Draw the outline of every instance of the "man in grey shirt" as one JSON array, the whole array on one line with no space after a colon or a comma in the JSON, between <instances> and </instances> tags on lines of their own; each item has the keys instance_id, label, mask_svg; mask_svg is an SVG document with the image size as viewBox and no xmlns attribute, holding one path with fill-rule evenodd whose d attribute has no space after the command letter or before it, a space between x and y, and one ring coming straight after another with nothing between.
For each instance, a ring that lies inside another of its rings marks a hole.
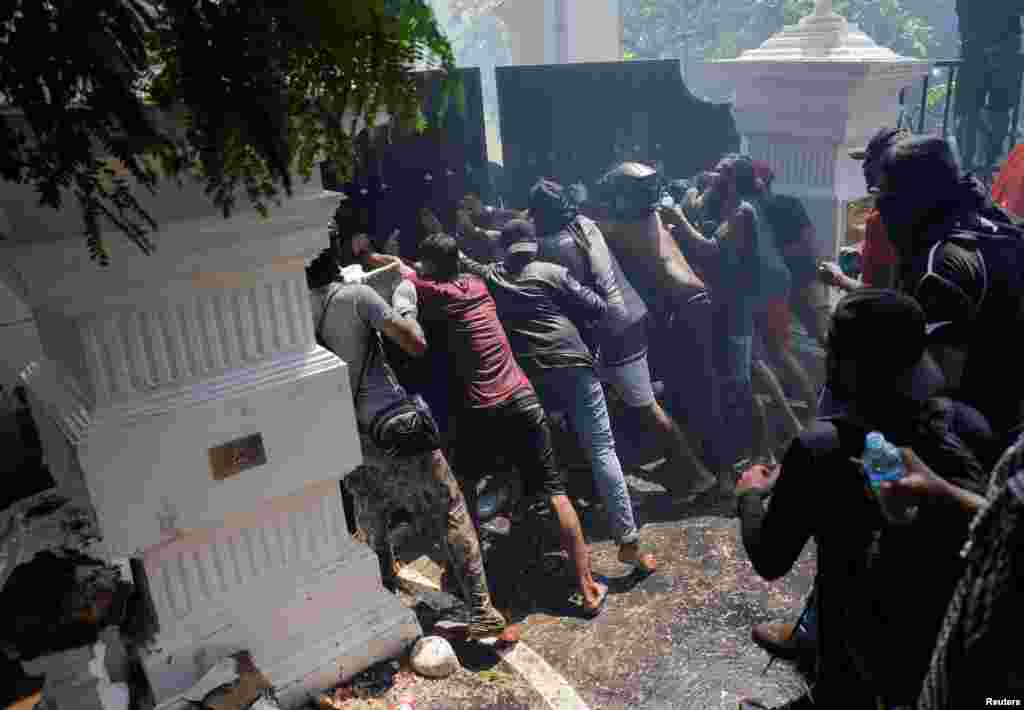
<instances>
[{"instance_id":1,"label":"man in grey shirt","mask_svg":"<svg viewBox=\"0 0 1024 710\"><path fill-rule=\"evenodd\" d=\"M413 524L424 534L440 540L451 568L462 587L471 608L470 639L497 638L501 642L515 642L517 630L506 625L506 620L491 602L479 541L467 508L465 499L443 453L439 450L408 457L391 457L379 449L365 432L378 413L408 397L386 361L374 331L378 331L412 355L421 356L427 347L419 324L411 317L415 315L415 289L398 287L392 307L370 286L358 283L339 283L342 265L354 264L370 245L363 234L335 239L333 247L319 255L307 270L314 317L321 341L348 364L358 423L364 463L345 478L344 484L355 501L357 525L379 557L384 584L396 588L397 566L389 534L390 516L399 509L413 513Z\"/></svg>"}]
</instances>

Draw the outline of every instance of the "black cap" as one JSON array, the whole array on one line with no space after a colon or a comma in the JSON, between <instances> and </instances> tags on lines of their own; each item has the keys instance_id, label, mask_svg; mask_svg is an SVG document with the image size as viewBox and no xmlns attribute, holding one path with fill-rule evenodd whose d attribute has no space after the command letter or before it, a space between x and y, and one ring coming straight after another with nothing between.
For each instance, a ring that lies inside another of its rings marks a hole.
<instances>
[{"instance_id":1,"label":"black cap","mask_svg":"<svg viewBox=\"0 0 1024 710\"><path fill-rule=\"evenodd\" d=\"M505 224L501 231L501 244L508 254L536 254L540 248L533 223L526 220L514 219Z\"/></svg>"},{"instance_id":2,"label":"black cap","mask_svg":"<svg viewBox=\"0 0 1024 710\"><path fill-rule=\"evenodd\" d=\"M850 157L856 160L865 162L879 158L888 147L903 139L911 136L910 130L903 128L881 127L864 147L849 152Z\"/></svg>"},{"instance_id":3,"label":"black cap","mask_svg":"<svg viewBox=\"0 0 1024 710\"><path fill-rule=\"evenodd\" d=\"M565 188L560 184L547 178L539 180L531 189L529 195L528 208L531 216L542 230L556 230L560 229L573 220L578 215L578 209Z\"/></svg>"},{"instance_id":4,"label":"black cap","mask_svg":"<svg viewBox=\"0 0 1024 710\"><path fill-rule=\"evenodd\" d=\"M880 164L890 184L888 189L911 192L918 196L934 201L948 196L944 192L954 189L960 179L960 169L954 151L947 140L936 136L916 136L889 146L883 151Z\"/></svg>"},{"instance_id":5,"label":"black cap","mask_svg":"<svg viewBox=\"0 0 1024 710\"><path fill-rule=\"evenodd\" d=\"M872 372L875 380L886 387L896 386L897 390L916 399L928 399L945 384L941 372L925 354L927 339L927 320L924 310L916 300L896 290L865 288L850 293L840 300L833 315L828 338L828 349L838 359L854 360Z\"/></svg>"}]
</instances>

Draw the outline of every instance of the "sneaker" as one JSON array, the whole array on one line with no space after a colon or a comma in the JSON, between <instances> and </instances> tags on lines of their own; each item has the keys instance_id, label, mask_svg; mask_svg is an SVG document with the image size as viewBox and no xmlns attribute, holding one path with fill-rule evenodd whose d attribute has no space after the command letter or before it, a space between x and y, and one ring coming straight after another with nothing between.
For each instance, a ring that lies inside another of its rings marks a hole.
<instances>
[{"instance_id":1,"label":"sneaker","mask_svg":"<svg viewBox=\"0 0 1024 710\"><path fill-rule=\"evenodd\" d=\"M518 642L520 637L519 628L515 625L509 625L503 615L496 609L491 607L482 611L475 611L471 618L468 630L467 639L473 641L480 641L493 640L498 644L513 644Z\"/></svg>"},{"instance_id":2,"label":"sneaker","mask_svg":"<svg viewBox=\"0 0 1024 710\"><path fill-rule=\"evenodd\" d=\"M744 699L739 702L739 710L814 710L816 706L809 695L805 694L797 699L778 706L769 706L758 700L754 699Z\"/></svg>"},{"instance_id":3,"label":"sneaker","mask_svg":"<svg viewBox=\"0 0 1024 710\"><path fill-rule=\"evenodd\" d=\"M785 660L796 660L806 656L813 655L816 651L816 643L805 634L797 631L796 624L791 622L770 622L755 625L752 630L752 640L759 646L772 655Z\"/></svg>"}]
</instances>

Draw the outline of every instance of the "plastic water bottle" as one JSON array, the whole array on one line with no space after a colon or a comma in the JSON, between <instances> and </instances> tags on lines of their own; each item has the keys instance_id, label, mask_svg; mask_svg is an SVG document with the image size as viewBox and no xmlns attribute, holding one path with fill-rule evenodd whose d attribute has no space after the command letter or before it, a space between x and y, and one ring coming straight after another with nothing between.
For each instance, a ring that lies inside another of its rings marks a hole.
<instances>
[{"instance_id":1,"label":"plastic water bottle","mask_svg":"<svg viewBox=\"0 0 1024 710\"><path fill-rule=\"evenodd\" d=\"M907 524L913 521L917 513L917 506L905 506L897 500L879 496L882 482L899 480L905 476L906 472L901 453L898 448L886 440L880 432L875 431L866 435L864 452L862 458L864 470L876 495L882 513L888 522L899 525Z\"/></svg>"},{"instance_id":2,"label":"plastic water bottle","mask_svg":"<svg viewBox=\"0 0 1024 710\"><path fill-rule=\"evenodd\" d=\"M893 481L901 479L905 474L905 470L899 449L887 441L881 432L873 431L866 436L864 453L862 458L864 469L869 478L872 487L877 493L883 481Z\"/></svg>"}]
</instances>

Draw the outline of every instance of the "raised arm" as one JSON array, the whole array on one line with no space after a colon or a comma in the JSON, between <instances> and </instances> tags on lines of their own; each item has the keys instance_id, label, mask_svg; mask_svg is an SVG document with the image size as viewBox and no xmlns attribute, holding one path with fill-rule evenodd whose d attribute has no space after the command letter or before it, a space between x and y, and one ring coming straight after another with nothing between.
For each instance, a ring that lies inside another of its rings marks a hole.
<instances>
[{"instance_id":1,"label":"raised arm","mask_svg":"<svg viewBox=\"0 0 1024 710\"><path fill-rule=\"evenodd\" d=\"M421 356L426 350L427 344L421 328L416 320L399 315L372 287L361 285L358 289L355 305L357 313L368 324L382 333L409 354L415 357Z\"/></svg>"},{"instance_id":2,"label":"raised arm","mask_svg":"<svg viewBox=\"0 0 1024 710\"><path fill-rule=\"evenodd\" d=\"M685 241L694 247L695 251L703 256L717 256L720 252L720 246L715 238L707 238L693 226L679 207L663 208L661 212L662 218L667 227L671 227L675 236Z\"/></svg>"}]
</instances>

